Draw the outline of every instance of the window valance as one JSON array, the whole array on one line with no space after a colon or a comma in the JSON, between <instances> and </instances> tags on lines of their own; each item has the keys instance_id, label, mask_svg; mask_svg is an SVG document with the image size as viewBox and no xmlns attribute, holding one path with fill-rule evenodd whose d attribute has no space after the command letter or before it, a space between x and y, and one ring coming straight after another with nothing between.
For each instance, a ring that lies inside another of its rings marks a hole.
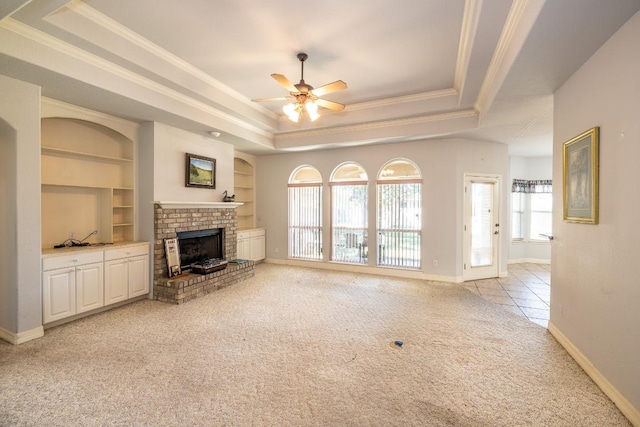
<instances>
[{"instance_id":1,"label":"window valance","mask_svg":"<svg viewBox=\"0 0 640 427\"><path fill-rule=\"evenodd\" d=\"M532 180L514 179L512 186L512 193L552 193L552 180Z\"/></svg>"}]
</instances>

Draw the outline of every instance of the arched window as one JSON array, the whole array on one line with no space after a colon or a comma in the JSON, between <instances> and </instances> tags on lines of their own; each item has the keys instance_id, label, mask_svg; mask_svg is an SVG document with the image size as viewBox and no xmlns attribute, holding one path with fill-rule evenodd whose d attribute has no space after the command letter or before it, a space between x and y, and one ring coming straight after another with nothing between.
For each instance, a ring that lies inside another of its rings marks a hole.
<instances>
[{"instance_id":1,"label":"arched window","mask_svg":"<svg viewBox=\"0 0 640 427\"><path fill-rule=\"evenodd\" d=\"M421 224L421 188L422 178L418 167L411 161L404 159L395 159L385 164L380 171L377 181L377 242L378 248L377 265L386 266L416 268L420 268Z\"/></svg>"},{"instance_id":2,"label":"arched window","mask_svg":"<svg viewBox=\"0 0 640 427\"><path fill-rule=\"evenodd\" d=\"M317 169L308 165L304 165L295 169L291 175L288 183L289 207L289 246L289 258L322 260L322 177Z\"/></svg>"},{"instance_id":3,"label":"arched window","mask_svg":"<svg viewBox=\"0 0 640 427\"><path fill-rule=\"evenodd\" d=\"M367 264L367 229L368 225L367 206L367 199L368 177L363 167L351 161L340 165L334 170L330 178L331 204L332 253L331 260L343 262Z\"/></svg>"}]
</instances>

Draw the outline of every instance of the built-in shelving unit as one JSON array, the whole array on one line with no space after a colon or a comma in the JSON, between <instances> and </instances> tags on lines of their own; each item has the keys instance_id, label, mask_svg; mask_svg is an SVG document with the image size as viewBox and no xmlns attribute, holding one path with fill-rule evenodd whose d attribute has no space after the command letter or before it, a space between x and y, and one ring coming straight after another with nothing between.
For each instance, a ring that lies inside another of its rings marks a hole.
<instances>
[{"instance_id":1,"label":"built-in shelving unit","mask_svg":"<svg viewBox=\"0 0 640 427\"><path fill-rule=\"evenodd\" d=\"M75 239L81 239L93 230L98 230L97 235L91 238L90 242L114 243L134 240L134 149L132 141L116 131L96 123L82 120L65 118L47 118L42 120L41 172L42 194L42 240L44 249L65 241L73 233Z\"/></svg>"},{"instance_id":2,"label":"built-in shelving unit","mask_svg":"<svg viewBox=\"0 0 640 427\"><path fill-rule=\"evenodd\" d=\"M255 215L254 196L254 168L250 163L243 159L235 157L234 160L234 193L236 197L235 201L243 203L243 205L237 208L238 225L238 229L242 230L254 228L255 224L254 215Z\"/></svg>"}]
</instances>

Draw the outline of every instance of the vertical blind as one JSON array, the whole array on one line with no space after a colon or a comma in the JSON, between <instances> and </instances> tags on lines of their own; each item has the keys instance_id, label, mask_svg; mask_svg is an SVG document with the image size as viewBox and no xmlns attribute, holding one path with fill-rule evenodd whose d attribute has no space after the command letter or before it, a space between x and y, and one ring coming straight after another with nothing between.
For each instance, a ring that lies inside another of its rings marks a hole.
<instances>
[{"instance_id":1,"label":"vertical blind","mask_svg":"<svg viewBox=\"0 0 640 427\"><path fill-rule=\"evenodd\" d=\"M367 202L367 192L368 184L364 183L332 183L331 188L332 253L331 257L332 261L366 264L368 253L368 242L367 229L368 225Z\"/></svg>"},{"instance_id":2,"label":"vertical blind","mask_svg":"<svg viewBox=\"0 0 640 427\"><path fill-rule=\"evenodd\" d=\"M420 268L421 228L421 180L399 180L397 181L378 181L377 188L378 211L377 232L377 242L378 248L377 265L386 266Z\"/></svg>"},{"instance_id":3,"label":"vertical blind","mask_svg":"<svg viewBox=\"0 0 640 427\"><path fill-rule=\"evenodd\" d=\"M322 183L316 183L314 184L289 184L289 257L300 259L318 260L322 259Z\"/></svg>"}]
</instances>

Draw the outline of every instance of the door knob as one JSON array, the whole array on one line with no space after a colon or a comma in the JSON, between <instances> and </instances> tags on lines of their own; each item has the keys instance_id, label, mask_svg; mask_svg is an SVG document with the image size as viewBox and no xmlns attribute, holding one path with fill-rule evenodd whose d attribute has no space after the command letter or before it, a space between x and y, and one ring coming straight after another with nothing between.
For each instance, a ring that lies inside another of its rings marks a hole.
<instances>
[{"instance_id":1,"label":"door knob","mask_svg":"<svg viewBox=\"0 0 640 427\"><path fill-rule=\"evenodd\" d=\"M494 234L494 235L498 235L499 233L499 231L495 231Z\"/></svg>"}]
</instances>

